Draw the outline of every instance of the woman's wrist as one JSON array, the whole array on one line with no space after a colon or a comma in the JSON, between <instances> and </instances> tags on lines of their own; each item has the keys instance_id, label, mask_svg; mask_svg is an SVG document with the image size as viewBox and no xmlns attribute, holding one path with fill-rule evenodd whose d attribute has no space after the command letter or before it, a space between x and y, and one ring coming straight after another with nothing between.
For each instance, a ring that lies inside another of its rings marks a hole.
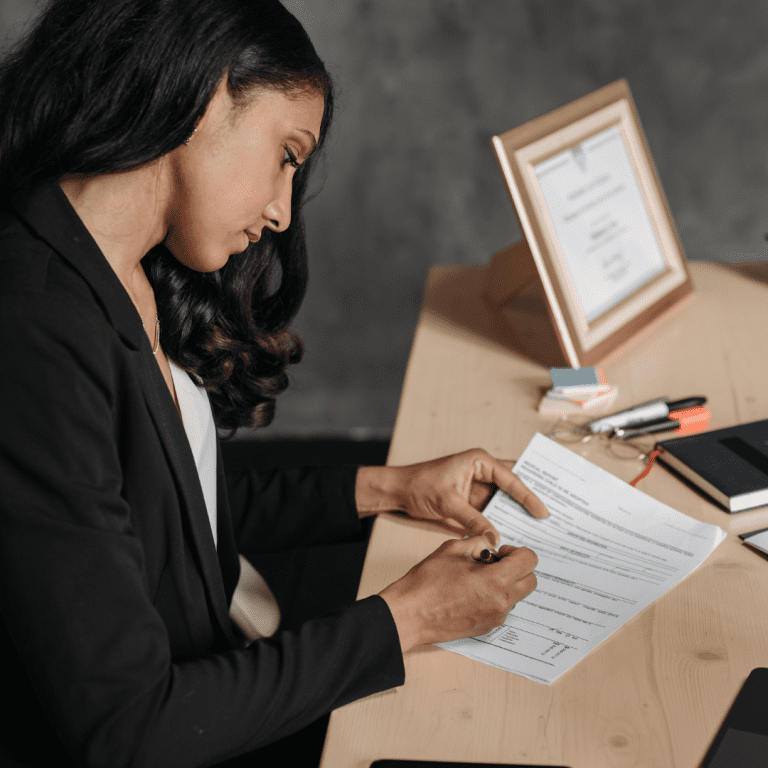
<instances>
[{"instance_id":1,"label":"woman's wrist","mask_svg":"<svg viewBox=\"0 0 768 768\"><path fill-rule=\"evenodd\" d=\"M405 502L403 478L403 467L372 466L363 466L358 469L355 487L355 498L358 514L361 519L376 513L388 511L405 511L406 507Z\"/></svg>"},{"instance_id":2,"label":"woman's wrist","mask_svg":"<svg viewBox=\"0 0 768 768\"><path fill-rule=\"evenodd\" d=\"M395 623L403 655L417 645L424 644L420 641L417 624L412 611L409 611L402 599L398 599L396 584L392 584L377 594L387 603Z\"/></svg>"}]
</instances>

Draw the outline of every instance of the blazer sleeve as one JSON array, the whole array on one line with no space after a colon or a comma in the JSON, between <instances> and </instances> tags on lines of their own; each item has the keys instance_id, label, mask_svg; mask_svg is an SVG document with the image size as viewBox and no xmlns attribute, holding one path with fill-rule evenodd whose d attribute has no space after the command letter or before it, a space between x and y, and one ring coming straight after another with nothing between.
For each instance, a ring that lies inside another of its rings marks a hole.
<instances>
[{"instance_id":1,"label":"blazer sleeve","mask_svg":"<svg viewBox=\"0 0 768 768\"><path fill-rule=\"evenodd\" d=\"M299 546L315 546L340 542L357 538L363 532L355 502L355 485L358 466L339 466L255 469L236 475L227 475L227 488L235 538L239 552L267 552L284 550Z\"/></svg>"},{"instance_id":2,"label":"blazer sleeve","mask_svg":"<svg viewBox=\"0 0 768 768\"><path fill-rule=\"evenodd\" d=\"M378 595L243 649L229 649L186 660L173 659L166 627L146 588L143 545L132 525L131 510L120 492L124 477L115 435L120 416L114 358L119 341L99 313L54 297L27 295L3 300L0 311L0 345L5 359L0 395L0 611L27 676L60 739L78 764L85 766L207 766L254 749L301 728L323 714L353 700L404 683L404 669L396 627L386 603Z\"/></svg>"}]
</instances>

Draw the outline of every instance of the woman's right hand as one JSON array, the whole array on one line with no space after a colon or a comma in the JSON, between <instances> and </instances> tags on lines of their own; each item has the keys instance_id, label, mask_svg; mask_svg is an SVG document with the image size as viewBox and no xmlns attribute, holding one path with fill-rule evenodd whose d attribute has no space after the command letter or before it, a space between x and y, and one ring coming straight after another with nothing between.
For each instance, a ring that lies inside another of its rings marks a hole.
<instances>
[{"instance_id":1,"label":"woman's right hand","mask_svg":"<svg viewBox=\"0 0 768 768\"><path fill-rule=\"evenodd\" d=\"M401 578L378 593L388 604L396 623L403 653L418 645L481 635L500 625L514 605L533 591L537 583L533 570L539 561L533 550L505 545L498 550L501 560L487 565L476 561L483 549L488 549L488 541L480 535L462 539L448 540Z\"/></svg>"}]
</instances>

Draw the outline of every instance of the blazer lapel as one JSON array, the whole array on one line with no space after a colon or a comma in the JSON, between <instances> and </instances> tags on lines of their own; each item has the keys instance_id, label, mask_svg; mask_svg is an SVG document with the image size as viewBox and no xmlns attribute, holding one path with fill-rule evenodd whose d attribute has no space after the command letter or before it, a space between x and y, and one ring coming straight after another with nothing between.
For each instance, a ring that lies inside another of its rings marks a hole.
<instances>
[{"instance_id":1,"label":"blazer lapel","mask_svg":"<svg viewBox=\"0 0 768 768\"><path fill-rule=\"evenodd\" d=\"M181 492L182 509L188 510L188 521L208 597L221 629L230 642L234 643L223 581L198 472L184 427L159 367L153 357L146 334L141 348L139 373L146 402Z\"/></svg>"},{"instance_id":2,"label":"blazer lapel","mask_svg":"<svg viewBox=\"0 0 768 768\"><path fill-rule=\"evenodd\" d=\"M181 494L181 509L187 513L193 542L211 606L222 631L230 642L234 642L223 581L200 481L184 427L142 327L140 318L129 296L56 181L44 185L14 201L15 210L33 230L76 269L90 285L103 307L108 319L128 347L139 352L137 369L147 405Z\"/></svg>"}]
</instances>

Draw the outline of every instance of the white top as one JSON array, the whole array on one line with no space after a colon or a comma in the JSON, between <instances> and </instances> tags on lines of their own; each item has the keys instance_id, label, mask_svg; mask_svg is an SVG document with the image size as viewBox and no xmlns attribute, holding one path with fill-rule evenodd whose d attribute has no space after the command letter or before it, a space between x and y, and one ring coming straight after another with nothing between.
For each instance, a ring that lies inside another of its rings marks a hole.
<instances>
[{"instance_id":1,"label":"white top","mask_svg":"<svg viewBox=\"0 0 768 768\"><path fill-rule=\"evenodd\" d=\"M216 436L215 426L208 396L204 388L197 386L190 375L177 366L169 359L170 368L180 408L184 426L195 461L203 492L215 545L217 544L216 467L217 463Z\"/></svg>"}]
</instances>

